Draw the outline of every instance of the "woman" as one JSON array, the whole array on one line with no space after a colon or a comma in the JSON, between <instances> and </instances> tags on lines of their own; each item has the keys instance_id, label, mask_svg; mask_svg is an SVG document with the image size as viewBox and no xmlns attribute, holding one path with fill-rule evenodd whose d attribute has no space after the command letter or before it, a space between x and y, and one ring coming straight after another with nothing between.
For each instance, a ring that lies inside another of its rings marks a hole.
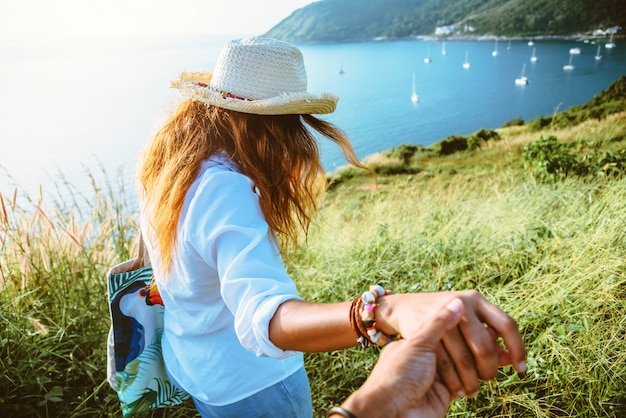
<instances>
[{"instance_id":1,"label":"woman","mask_svg":"<svg viewBox=\"0 0 626 418\"><path fill-rule=\"evenodd\" d=\"M140 166L142 230L165 307L163 350L167 371L180 387L190 393L202 417L256 416L303 417L312 416L309 387L301 352L320 352L360 345L384 344L399 334L408 339L420 329L425 319L456 297L463 301L465 316L458 326L447 332L437 350L438 376L453 396L473 395L478 389L479 379L491 379L500 365L513 364L519 371L524 368L525 349L515 321L475 291L460 292L388 295L382 288L355 289L355 300L325 305L301 300L294 283L286 273L279 251L296 242L299 232L306 231L316 208L316 194L323 171L313 130L337 144L349 162L362 168L346 136L332 125L312 115L334 112L337 100L334 95L307 93L306 76L301 52L291 44L271 39L251 38L228 42L219 56L214 73L184 73L172 84L188 98L177 107L149 146ZM495 340L500 336L510 350L504 351Z\"/></svg>"}]
</instances>

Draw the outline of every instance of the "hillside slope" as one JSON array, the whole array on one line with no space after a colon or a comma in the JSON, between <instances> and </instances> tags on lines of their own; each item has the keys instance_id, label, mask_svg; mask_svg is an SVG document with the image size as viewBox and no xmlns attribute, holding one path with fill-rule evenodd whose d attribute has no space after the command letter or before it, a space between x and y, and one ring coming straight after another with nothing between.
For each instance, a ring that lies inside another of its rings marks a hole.
<instances>
[{"instance_id":1,"label":"hillside slope","mask_svg":"<svg viewBox=\"0 0 626 418\"><path fill-rule=\"evenodd\" d=\"M378 38L398 38L434 34L436 26L456 25L461 32L467 34L491 34L509 36L567 35L574 33L589 32L599 28L607 28L616 25L626 27L626 9L622 0L527 0L523 2L516 0L458 0L447 2L435 0L321 0L295 11L265 34L270 37L298 43L353 41L360 41Z\"/></svg>"}]
</instances>

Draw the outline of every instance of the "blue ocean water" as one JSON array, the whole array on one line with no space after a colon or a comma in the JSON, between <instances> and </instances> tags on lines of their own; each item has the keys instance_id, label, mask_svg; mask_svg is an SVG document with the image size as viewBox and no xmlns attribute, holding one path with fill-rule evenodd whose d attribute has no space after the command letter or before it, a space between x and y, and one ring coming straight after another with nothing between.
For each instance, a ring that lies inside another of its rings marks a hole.
<instances>
[{"instance_id":1,"label":"blue ocean water","mask_svg":"<svg viewBox=\"0 0 626 418\"><path fill-rule=\"evenodd\" d=\"M406 40L390 42L374 42L355 44L304 46L303 50L310 75L310 86L316 89L328 89L340 97L338 110L327 118L344 128L353 141L357 154L361 157L405 143L429 145L451 135L466 135L483 128L493 129L516 117L528 120L586 102L626 72L626 44L618 44L618 48L606 49L603 41L598 43L569 41L535 41L532 47L525 41L508 41L445 42ZM330 170L345 163L338 151L325 145L323 155L325 167ZM580 54L572 56L573 71L565 71L562 67L570 62L570 48L580 48ZM419 101L416 105L410 101L413 72ZM514 83L523 71L530 84L521 86ZM470 69L462 68L467 53ZM602 59L594 59L599 47ZM537 60L531 63L534 46ZM424 58L430 58L430 63L425 63Z\"/></svg>"},{"instance_id":2,"label":"blue ocean water","mask_svg":"<svg viewBox=\"0 0 626 418\"><path fill-rule=\"evenodd\" d=\"M453 134L466 135L482 128L497 128L510 119L521 117L526 120L586 102L626 72L626 42L618 42L616 48L606 49L601 42L601 61L594 58L598 44L571 41L535 41L537 62L530 62L532 50L525 41L497 43L498 55L493 57L494 41L473 42L451 41L445 43L446 55L441 54L442 42L410 40L339 44L302 45L311 91L335 93L340 99L336 112L324 117L345 130L350 137L359 158L404 143L428 145ZM41 183L47 189L58 183L58 174L78 189L83 185L89 186L88 172L122 173L131 184L139 154L177 99L176 93L167 87L179 71L212 70L221 47L230 35L205 38L99 40L65 45L19 47L0 45L0 168L0 192L8 194L16 187L31 194L36 193ZM333 144L322 142L323 166L330 172L345 162ZM563 71L573 47L580 47L581 53L572 57L573 71ZM514 80L521 75L523 64L530 83L524 86L515 85ZM413 73L420 102L415 104L410 101ZM462 67L466 53L471 66L468 70ZM425 64L424 57L430 57L432 62Z\"/></svg>"}]
</instances>

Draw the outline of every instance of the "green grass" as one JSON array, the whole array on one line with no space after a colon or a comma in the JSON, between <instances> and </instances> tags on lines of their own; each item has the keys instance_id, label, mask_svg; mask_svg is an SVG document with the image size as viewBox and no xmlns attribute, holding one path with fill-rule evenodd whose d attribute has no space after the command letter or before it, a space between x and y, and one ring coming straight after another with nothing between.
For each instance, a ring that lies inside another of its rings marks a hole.
<instances>
[{"instance_id":1,"label":"green grass","mask_svg":"<svg viewBox=\"0 0 626 418\"><path fill-rule=\"evenodd\" d=\"M380 174L380 188L373 190L371 176L345 169L332 174L333 186L321 201L321 211L306 243L286 263L303 297L321 302L348 300L376 281L398 292L422 292L476 288L516 318L528 348L528 370L523 376L503 367L497 378L483 384L477 398L454 401L449 417L626 417L626 190L626 177L593 175L547 178L523 157L523 146L550 134L565 142L593 140L597 149L616 151L626 146L626 113L556 130L535 131L532 126L512 126L498 130L501 139L487 142L477 149L440 156L425 152L399 160L379 155L367 160ZM93 196L56 199L0 196L0 416L67 417L120 416L116 396L106 383L106 337L109 326L105 278L108 267L130 257L135 252L137 220L134 197L119 184L93 185ZM327 408L340 402L366 378L377 357L375 350L352 349L305 356L317 417L323 417ZM191 402L151 415L178 417L196 416Z\"/></svg>"}]
</instances>

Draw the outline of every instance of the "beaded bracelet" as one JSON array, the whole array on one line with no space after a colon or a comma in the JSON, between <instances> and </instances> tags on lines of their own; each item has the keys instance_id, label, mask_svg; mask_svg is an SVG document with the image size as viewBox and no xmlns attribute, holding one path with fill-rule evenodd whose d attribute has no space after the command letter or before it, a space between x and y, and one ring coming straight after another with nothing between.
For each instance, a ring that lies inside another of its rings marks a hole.
<instances>
[{"instance_id":1,"label":"beaded bracelet","mask_svg":"<svg viewBox=\"0 0 626 418\"><path fill-rule=\"evenodd\" d=\"M386 345L393 340L390 337L376 329L375 310L378 305L376 303L379 297L392 293L387 291L380 285L372 285L370 289L357 298L352 301L350 311L350 322L358 342L364 349L373 344L380 346Z\"/></svg>"},{"instance_id":2,"label":"beaded bracelet","mask_svg":"<svg viewBox=\"0 0 626 418\"><path fill-rule=\"evenodd\" d=\"M376 329L375 310L377 306L377 299L382 296L389 294L380 284L370 286L369 291L364 292L361 298L363 300L364 306L360 316L363 324L367 330L368 339L374 344L381 346L385 345L392 340L387 335Z\"/></svg>"},{"instance_id":3,"label":"beaded bracelet","mask_svg":"<svg viewBox=\"0 0 626 418\"><path fill-rule=\"evenodd\" d=\"M328 412L327 417L329 417L334 414L337 414L342 416L346 418L356 418L356 416L342 407L332 407Z\"/></svg>"}]
</instances>

